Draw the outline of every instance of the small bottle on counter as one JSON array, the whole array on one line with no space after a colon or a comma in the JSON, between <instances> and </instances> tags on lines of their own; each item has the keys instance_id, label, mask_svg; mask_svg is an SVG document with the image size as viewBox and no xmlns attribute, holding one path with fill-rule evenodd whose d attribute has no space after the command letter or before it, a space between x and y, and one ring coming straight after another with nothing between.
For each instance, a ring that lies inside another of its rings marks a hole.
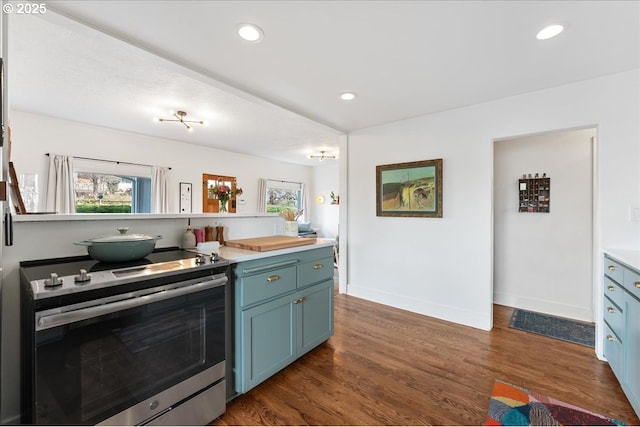
<instances>
[{"instance_id":1,"label":"small bottle on counter","mask_svg":"<svg viewBox=\"0 0 640 427\"><path fill-rule=\"evenodd\" d=\"M205 241L213 241L217 239L214 239L214 227L212 226L206 226L205 229Z\"/></svg>"},{"instance_id":2,"label":"small bottle on counter","mask_svg":"<svg viewBox=\"0 0 640 427\"><path fill-rule=\"evenodd\" d=\"M219 243L221 247L222 246L224 245L224 238L223 233L224 235L224 227L222 226L216 226L216 239Z\"/></svg>"},{"instance_id":3,"label":"small bottle on counter","mask_svg":"<svg viewBox=\"0 0 640 427\"><path fill-rule=\"evenodd\" d=\"M195 248L196 246L196 237L190 225L189 225L186 230L183 234L181 240L181 248L185 249L188 248Z\"/></svg>"},{"instance_id":4,"label":"small bottle on counter","mask_svg":"<svg viewBox=\"0 0 640 427\"><path fill-rule=\"evenodd\" d=\"M196 246L199 242L200 243L205 241L205 229L203 228L198 228L194 230L194 232L196 239Z\"/></svg>"}]
</instances>

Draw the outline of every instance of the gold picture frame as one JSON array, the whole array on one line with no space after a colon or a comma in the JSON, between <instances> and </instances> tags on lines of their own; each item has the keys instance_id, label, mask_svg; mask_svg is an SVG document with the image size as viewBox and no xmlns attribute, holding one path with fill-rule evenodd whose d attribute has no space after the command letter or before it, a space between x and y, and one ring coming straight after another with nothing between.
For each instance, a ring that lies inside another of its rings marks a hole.
<instances>
[{"instance_id":1,"label":"gold picture frame","mask_svg":"<svg viewBox=\"0 0 640 427\"><path fill-rule=\"evenodd\" d=\"M376 215L394 217L423 217L442 218L443 214L442 167L443 163L442 159L429 160L383 165L376 166Z\"/></svg>"}]
</instances>

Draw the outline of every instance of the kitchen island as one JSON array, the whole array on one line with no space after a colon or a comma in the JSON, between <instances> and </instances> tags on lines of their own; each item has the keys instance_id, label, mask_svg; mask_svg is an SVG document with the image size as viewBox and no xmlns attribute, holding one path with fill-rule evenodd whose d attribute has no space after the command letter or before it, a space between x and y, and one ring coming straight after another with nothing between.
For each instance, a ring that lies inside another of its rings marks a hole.
<instances>
[{"instance_id":1,"label":"kitchen island","mask_svg":"<svg viewBox=\"0 0 640 427\"><path fill-rule=\"evenodd\" d=\"M231 316L227 319L230 325L227 342L227 360L233 360L227 371L227 399L246 392L282 369L333 335L333 246L335 241L331 239L317 239L313 244L261 252L224 246L220 248L220 256L230 261L232 269L232 290L229 300Z\"/></svg>"}]
</instances>

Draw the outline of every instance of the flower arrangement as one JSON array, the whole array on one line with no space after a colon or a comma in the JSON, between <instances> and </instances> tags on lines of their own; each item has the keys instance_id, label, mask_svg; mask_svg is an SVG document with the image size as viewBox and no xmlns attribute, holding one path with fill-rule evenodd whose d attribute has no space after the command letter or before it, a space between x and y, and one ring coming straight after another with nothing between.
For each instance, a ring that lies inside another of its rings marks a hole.
<instances>
[{"instance_id":1,"label":"flower arrangement","mask_svg":"<svg viewBox=\"0 0 640 427\"><path fill-rule=\"evenodd\" d=\"M303 210L296 211L290 210L284 210L280 212L280 215L287 221L297 221L298 218L303 214Z\"/></svg>"},{"instance_id":2,"label":"flower arrangement","mask_svg":"<svg viewBox=\"0 0 640 427\"><path fill-rule=\"evenodd\" d=\"M210 185L208 189L209 197L217 199L220 201L220 212L227 212L227 204L228 200L234 196L238 195L243 194L243 189L237 186L234 190L231 186L224 184L218 184L214 185Z\"/></svg>"}]
</instances>

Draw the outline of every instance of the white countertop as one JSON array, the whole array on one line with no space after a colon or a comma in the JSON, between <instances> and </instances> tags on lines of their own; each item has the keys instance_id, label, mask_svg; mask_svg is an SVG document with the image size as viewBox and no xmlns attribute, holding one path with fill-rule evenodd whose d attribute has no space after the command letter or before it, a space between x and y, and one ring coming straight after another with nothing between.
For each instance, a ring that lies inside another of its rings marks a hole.
<instances>
[{"instance_id":1,"label":"white countertop","mask_svg":"<svg viewBox=\"0 0 640 427\"><path fill-rule=\"evenodd\" d=\"M628 266L640 271L640 250L621 249L615 248L605 248L604 253Z\"/></svg>"},{"instance_id":2,"label":"white countertop","mask_svg":"<svg viewBox=\"0 0 640 427\"><path fill-rule=\"evenodd\" d=\"M247 261L275 256L315 249L322 247L332 246L336 243L334 239L317 238L315 243L311 244L261 252L225 246L220 247L219 255L233 263Z\"/></svg>"}]
</instances>

